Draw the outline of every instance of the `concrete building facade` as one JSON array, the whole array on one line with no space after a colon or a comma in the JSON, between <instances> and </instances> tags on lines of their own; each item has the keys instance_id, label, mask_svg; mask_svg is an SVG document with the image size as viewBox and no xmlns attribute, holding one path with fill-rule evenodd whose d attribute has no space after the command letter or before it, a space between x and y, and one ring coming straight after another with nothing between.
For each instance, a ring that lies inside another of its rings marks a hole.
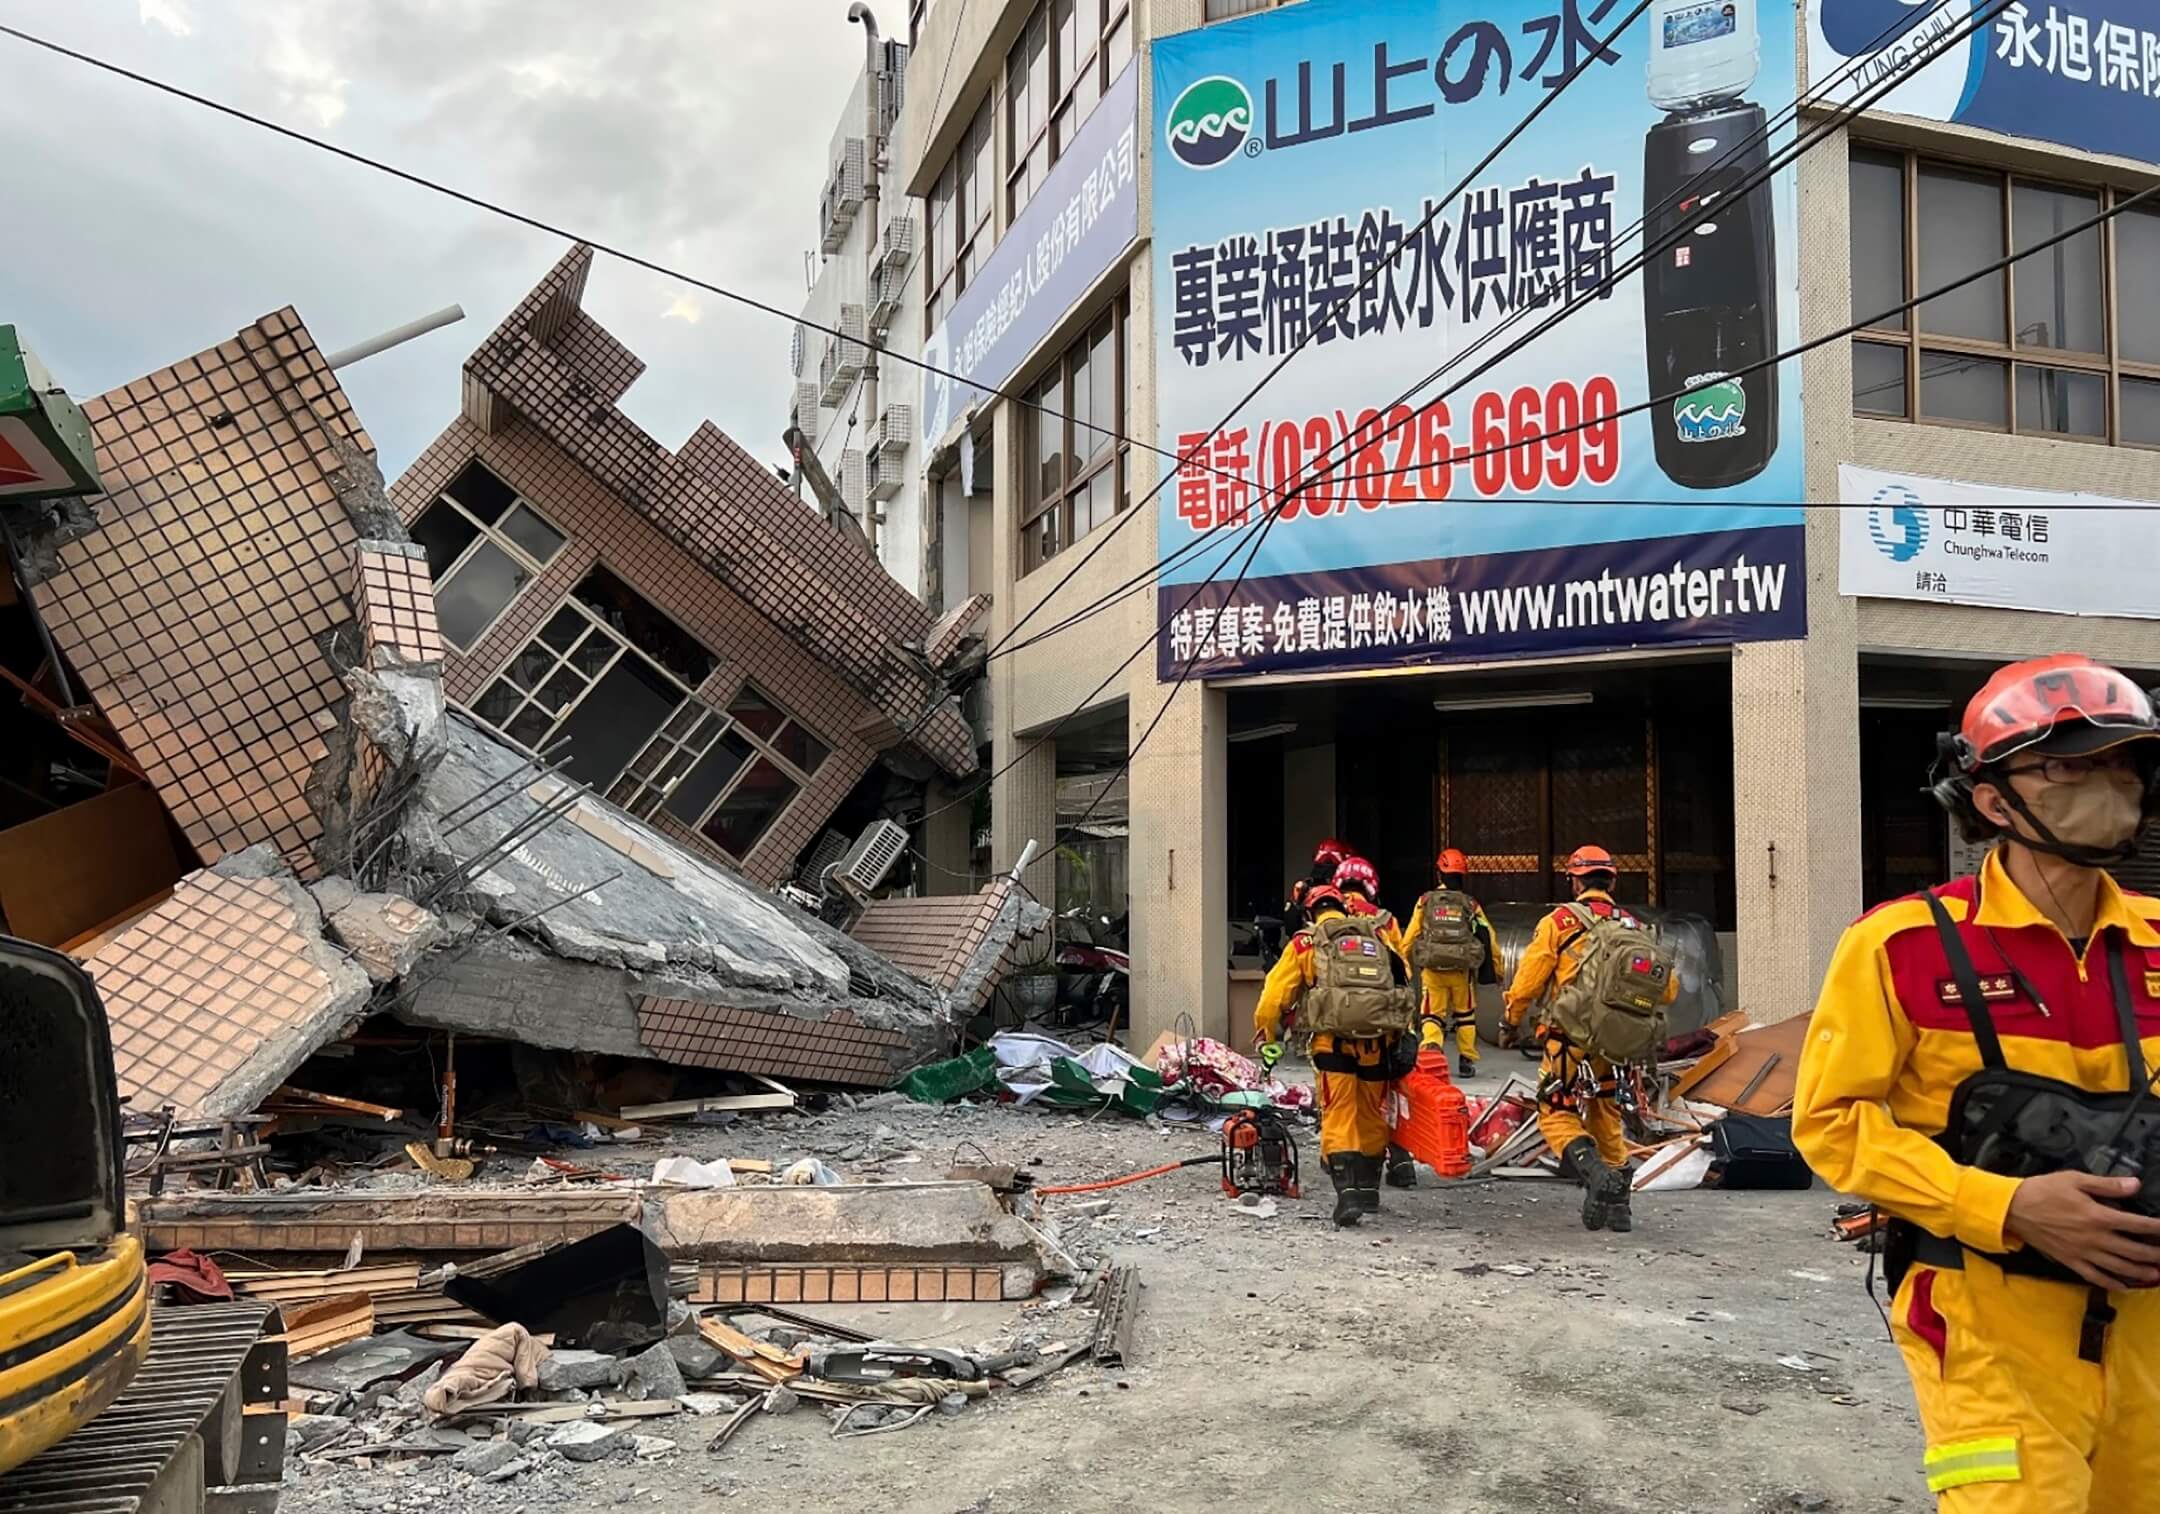
<instances>
[{"instance_id":1,"label":"concrete building facade","mask_svg":"<svg viewBox=\"0 0 2160 1514\"><path fill-rule=\"evenodd\" d=\"M964 196L959 218L992 252L955 245L954 276L963 282L996 254L1060 167L1062 142L1108 99L1133 58L1138 228L1084 277L1015 362L991 364L972 403L953 403L920 464L942 478L970 448L989 472L987 533L970 587L992 593L993 862L1009 867L1027 840L1057 835L1060 781L1130 760L1128 855L1137 1045L1186 1016L1243 1044L1255 956L1242 923L1269 910L1322 836L1340 835L1380 864L1389 904L1407 908L1446 843L1472 851L1480 893L1529 915L1561 891L1554 864L1577 842L1599 841L1623 857L1623 896L1706 919L1719 938L1726 1000L1765 1022L1808 1009L1838 934L1863 907L1929 881L1964 859L1923 789L1934 740L1995 662L2074 647L2150 676L2160 660L2160 593L1959 603L1929 575L1866 593L1848 522L1885 498L1854 494L1853 470L1997 490L2020 520L2051 514L2043 490L2135 504L2160 497L2160 337L2143 313L2160 294L2159 221L2134 210L1972 287L1782 364L1804 398L1804 635L1289 673L1199 672L1175 688L1152 647L1166 619L1149 581L1172 492L1150 493L1180 442L1159 419L1183 373L1158 360L1153 181L1169 164L1147 59L1150 43L1214 25L1304 26L1345 0L1274 6L1218 0L941 0L917 6L894 178L926 198L952 175L989 186L978 222ZM1821 88L1804 103L1802 130L1830 127L1797 162L1798 341L1812 341L2106 210L2155 179L2153 145L2123 142L2122 156L1884 111L1837 125ZM1759 6L1764 35L1790 25L1801 79L1831 74L1818 26L1791 2ZM2057 502L2054 545L2014 548L2058 560L2096 541L2082 506ZM1972 516L1913 498L1929 529L1973 531ZM2134 514L2111 528L2147 553L2160 538ZM1026 877L1047 900L1057 869L1046 848ZM961 342L925 310L927 351ZM1110 457L1079 432L1108 415ZM1404 175L1434 197L1448 186L1409 163ZM1106 352L1113 382L1096 389L1092 364Z\"/></svg>"}]
</instances>

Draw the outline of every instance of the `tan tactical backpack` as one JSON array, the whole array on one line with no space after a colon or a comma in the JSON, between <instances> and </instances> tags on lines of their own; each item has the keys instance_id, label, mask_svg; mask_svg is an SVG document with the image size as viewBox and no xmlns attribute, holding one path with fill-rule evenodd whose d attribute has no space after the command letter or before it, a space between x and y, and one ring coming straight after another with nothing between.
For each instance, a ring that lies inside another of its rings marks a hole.
<instances>
[{"instance_id":1,"label":"tan tactical backpack","mask_svg":"<svg viewBox=\"0 0 2160 1514\"><path fill-rule=\"evenodd\" d=\"M1426 893L1418 902L1418 933L1409 945L1412 965L1422 971L1474 973L1484 962L1485 948L1477 927L1477 906L1470 896L1458 890L1439 888Z\"/></svg>"},{"instance_id":2,"label":"tan tactical backpack","mask_svg":"<svg viewBox=\"0 0 2160 1514\"><path fill-rule=\"evenodd\" d=\"M1571 909L1583 925L1561 949L1578 964L1573 977L1555 993L1551 1020L1578 1048L1617 1064L1649 1061L1666 1038L1665 1001L1677 966L1674 954L1634 917L1614 908L1600 911L1578 904Z\"/></svg>"},{"instance_id":3,"label":"tan tactical backpack","mask_svg":"<svg viewBox=\"0 0 2160 1514\"><path fill-rule=\"evenodd\" d=\"M1302 1028L1311 1032L1358 1038L1370 1038L1407 1032L1415 1022L1416 996L1408 986L1397 983L1391 951L1377 932L1385 915L1330 915L1310 928L1314 975L1299 1016Z\"/></svg>"}]
</instances>

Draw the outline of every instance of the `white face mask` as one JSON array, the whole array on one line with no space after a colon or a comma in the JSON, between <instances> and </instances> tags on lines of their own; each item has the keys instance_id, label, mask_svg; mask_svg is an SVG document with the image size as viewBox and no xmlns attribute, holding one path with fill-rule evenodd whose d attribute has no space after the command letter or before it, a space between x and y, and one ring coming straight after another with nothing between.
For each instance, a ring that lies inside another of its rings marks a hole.
<instances>
[{"instance_id":1,"label":"white face mask","mask_svg":"<svg viewBox=\"0 0 2160 1514\"><path fill-rule=\"evenodd\" d=\"M2073 783L2045 783L2033 791L2020 793L2032 815L2055 839L2067 845L2107 852L2131 845L2143 821L2144 781L2134 768L2101 770Z\"/></svg>"}]
</instances>

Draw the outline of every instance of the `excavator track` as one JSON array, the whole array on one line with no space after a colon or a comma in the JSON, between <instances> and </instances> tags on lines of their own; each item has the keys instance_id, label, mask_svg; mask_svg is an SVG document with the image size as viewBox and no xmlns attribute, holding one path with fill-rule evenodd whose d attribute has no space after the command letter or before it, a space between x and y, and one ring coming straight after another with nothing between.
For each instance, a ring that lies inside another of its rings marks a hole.
<instances>
[{"instance_id":1,"label":"excavator track","mask_svg":"<svg viewBox=\"0 0 2160 1514\"><path fill-rule=\"evenodd\" d=\"M286 1348L277 1309L255 1301L154 1308L151 1342L142 1368L118 1400L66 1439L0 1478L0 1514L273 1514L281 1490L286 1426Z\"/></svg>"}]
</instances>

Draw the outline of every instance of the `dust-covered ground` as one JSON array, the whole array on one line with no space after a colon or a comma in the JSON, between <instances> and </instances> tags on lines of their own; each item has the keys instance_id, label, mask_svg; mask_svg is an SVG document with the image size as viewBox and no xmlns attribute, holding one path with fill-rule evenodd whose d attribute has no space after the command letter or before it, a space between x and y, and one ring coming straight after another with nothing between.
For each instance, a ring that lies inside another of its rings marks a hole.
<instances>
[{"instance_id":1,"label":"dust-covered ground","mask_svg":"<svg viewBox=\"0 0 2160 1514\"><path fill-rule=\"evenodd\" d=\"M304 1514L506 1514L519 1509L723 1506L964 1514L1106 1510L1423 1510L1438 1514L1744 1514L1926 1510L1920 1438L1899 1359L1862 1285L1866 1257L1827 1238L1831 1193L1638 1195L1633 1235L1584 1232L1572 1188L1533 1180L1386 1191L1381 1218L1339 1233L1325 1220L1331 1201L1312 1133L1305 1135L1306 1195L1267 1219L1240 1214L1203 1167L1111 1191L1109 1212L1079 1219L1077 1199L1043 1202L1075 1252L1139 1265L1144 1283L1132 1362L1116 1373L1078 1364L1036 1384L891 1433L836 1441L823 1411L755 1416L723 1453L704 1449L720 1421L680 1416L636 1424L678 1448L651 1461L549 1466L507 1483L476 1483L440 1459L369 1471L312 1469L291 1473L283 1507ZM667 1152L782 1159L818 1153L852 1179L939 1176L963 1140L1033 1171L1044 1186L1098 1179L1214 1149L1205 1131L1020 1109L936 1110L906 1107L744 1120L727 1130L692 1128L606 1154L619 1167L644 1166ZM849 1312L847 1321L895 1339L971 1345L1014 1323L1016 1307L897 1305ZM1043 1342L1084 1341L1091 1314L1037 1303L1021 1329Z\"/></svg>"}]
</instances>

